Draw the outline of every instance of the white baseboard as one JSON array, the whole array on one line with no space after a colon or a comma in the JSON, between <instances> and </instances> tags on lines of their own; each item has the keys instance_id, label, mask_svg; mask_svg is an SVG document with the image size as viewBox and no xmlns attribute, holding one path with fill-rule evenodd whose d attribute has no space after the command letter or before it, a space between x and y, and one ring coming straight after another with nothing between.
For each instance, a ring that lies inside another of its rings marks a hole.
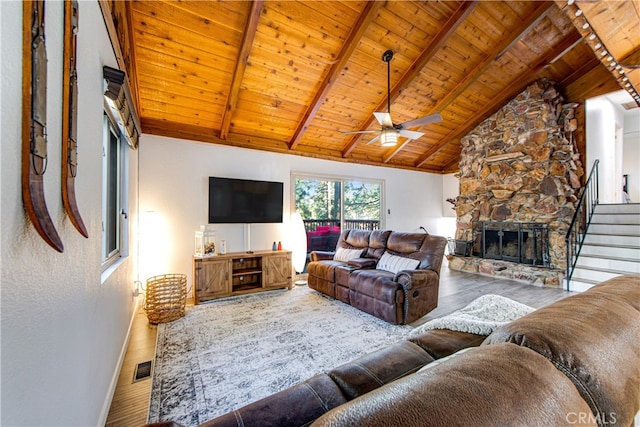
<instances>
[{"instance_id":1,"label":"white baseboard","mask_svg":"<svg viewBox=\"0 0 640 427\"><path fill-rule=\"evenodd\" d=\"M139 308L141 298L136 298L134 309L131 316L126 336L120 352L116 370L114 372L111 380L106 399L103 405L100 416L98 426L104 426L106 423L119 377L126 354L132 330L134 320Z\"/></svg>"}]
</instances>

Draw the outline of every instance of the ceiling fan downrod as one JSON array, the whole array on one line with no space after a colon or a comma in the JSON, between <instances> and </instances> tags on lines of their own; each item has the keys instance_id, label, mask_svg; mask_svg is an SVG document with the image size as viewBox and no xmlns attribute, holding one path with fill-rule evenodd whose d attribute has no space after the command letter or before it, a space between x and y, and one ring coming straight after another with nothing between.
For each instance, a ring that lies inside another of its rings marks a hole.
<instances>
[{"instance_id":1,"label":"ceiling fan downrod","mask_svg":"<svg viewBox=\"0 0 640 427\"><path fill-rule=\"evenodd\" d=\"M388 112L390 115L390 62L393 57L393 52L392 50L388 50L384 52L382 56L382 60L387 63L387 96Z\"/></svg>"}]
</instances>

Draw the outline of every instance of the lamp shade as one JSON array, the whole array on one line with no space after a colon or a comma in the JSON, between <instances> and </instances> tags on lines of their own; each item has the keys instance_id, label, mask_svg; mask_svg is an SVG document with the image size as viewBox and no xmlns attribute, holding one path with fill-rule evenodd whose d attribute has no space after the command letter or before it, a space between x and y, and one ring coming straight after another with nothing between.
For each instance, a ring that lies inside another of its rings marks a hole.
<instances>
[{"instance_id":1,"label":"lamp shade","mask_svg":"<svg viewBox=\"0 0 640 427\"><path fill-rule=\"evenodd\" d=\"M297 273L303 272L305 265L306 259L307 245L305 227L300 213L297 211L291 214L291 226L292 260L293 266Z\"/></svg>"}]
</instances>

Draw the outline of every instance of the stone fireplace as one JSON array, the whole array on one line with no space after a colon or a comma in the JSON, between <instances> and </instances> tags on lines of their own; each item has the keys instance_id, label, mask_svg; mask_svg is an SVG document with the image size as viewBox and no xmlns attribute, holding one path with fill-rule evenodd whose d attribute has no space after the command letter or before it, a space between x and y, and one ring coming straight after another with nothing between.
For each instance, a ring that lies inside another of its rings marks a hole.
<instances>
[{"instance_id":1,"label":"stone fireplace","mask_svg":"<svg viewBox=\"0 0 640 427\"><path fill-rule=\"evenodd\" d=\"M556 84L543 78L528 86L524 91L461 140L460 181L459 193L455 205L457 219L456 244L468 247L465 253L450 259L450 268L524 280L532 283L557 286L561 283L566 262L566 255L564 238L574 212L584 171L573 135L578 123L574 117L576 104L565 104Z\"/></svg>"}]
</instances>

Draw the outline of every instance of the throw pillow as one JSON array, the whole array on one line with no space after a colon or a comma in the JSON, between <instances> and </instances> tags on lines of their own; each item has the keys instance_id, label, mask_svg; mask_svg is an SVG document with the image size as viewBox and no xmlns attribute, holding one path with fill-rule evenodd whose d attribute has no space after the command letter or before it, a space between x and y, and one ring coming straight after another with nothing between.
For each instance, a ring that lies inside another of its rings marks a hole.
<instances>
[{"instance_id":1,"label":"throw pillow","mask_svg":"<svg viewBox=\"0 0 640 427\"><path fill-rule=\"evenodd\" d=\"M330 227L328 226L317 226L315 231L322 235L328 234L330 229Z\"/></svg>"},{"instance_id":2,"label":"throw pillow","mask_svg":"<svg viewBox=\"0 0 640 427\"><path fill-rule=\"evenodd\" d=\"M360 257L363 251L362 249L350 249L338 247L334 256L334 260L338 261L347 262L353 259Z\"/></svg>"},{"instance_id":3,"label":"throw pillow","mask_svg":"<svg viewBox=\"0 0 640 427\"><path fill-rule=\"evenodd\" d=\"M395 274L403 270L413 270L417 268L420 262L419 260L397 256L384 252L377 264L377 269L384 270Z\"/></svg>"}]
</instances>

